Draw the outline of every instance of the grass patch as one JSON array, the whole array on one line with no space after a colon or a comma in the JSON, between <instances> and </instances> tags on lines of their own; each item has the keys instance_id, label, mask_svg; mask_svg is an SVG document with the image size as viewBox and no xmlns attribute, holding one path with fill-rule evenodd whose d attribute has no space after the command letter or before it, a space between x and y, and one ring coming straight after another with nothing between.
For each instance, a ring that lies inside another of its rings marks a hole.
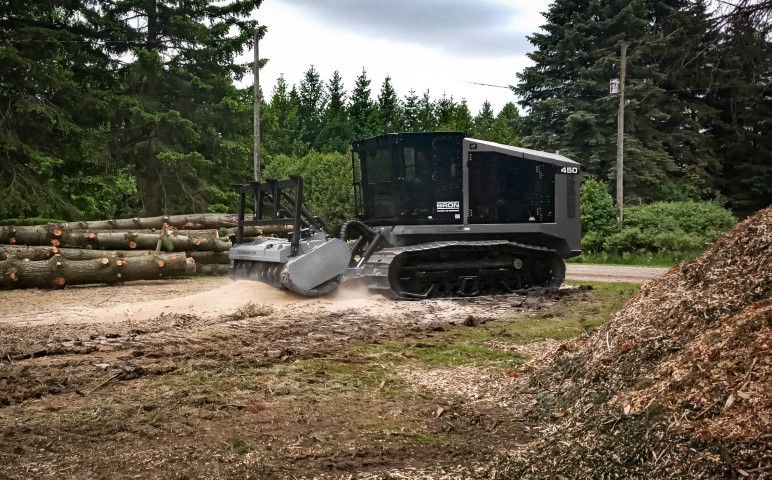
<instances>
[{"instance_id":1,"label":"grass patch","mask_svg":"<svg viewBox=\"0 0 772 480\"><path fill-rule=\"evenodd\" d=\"M400 378L391 370L390 366L381 364L376 360L351 356L347 353L339 359L312 359L300 360L292 363L275 365L266 371L266 379L273 395L304 395L308 394L325 395L336 395L354 392L361 394L375 394L385 397L399 396L403 390Z\"/></svg>"},{"instance_id":2,"label":"grass patch","mask_svg":"<svg viewBox=\"0 0 772 480\"><path fill-rule=\"evenodd\" d=\"M439 335L436 341L422 342L401 345L402 354L406 357L429 366L449 366L472 365L483 367L493 367L508 368L522 363L528 359L502 350L489 348L473 343L453 339L454 335Z\"/></svg>"},{"instance_id":3,"label":"grass patch","mask_svg":"<svg viewBox=\"0 0 772 480\"><path fill-rule=\"evenodd\" d=\"M248 442L242 439L237 438L229 441L226 445L226 451L229 453L241 455L249 453L253 450L253 446Z\"/></svg>"},{"instance_id":4,"label":"grass patch","mask_svg":"<svg viewBox=\"0 0 772 480\"><path fill-rule=\"evenodd\" d=\"M569 297L549 308L546 313L560 314L563 318L574 320L585 330L589 333L596 328L609 320L615 312L621 309L640 288L640 283L604 282L566 281L565 285L590 285L592 290Z\"/></svg>"}]
</instances>

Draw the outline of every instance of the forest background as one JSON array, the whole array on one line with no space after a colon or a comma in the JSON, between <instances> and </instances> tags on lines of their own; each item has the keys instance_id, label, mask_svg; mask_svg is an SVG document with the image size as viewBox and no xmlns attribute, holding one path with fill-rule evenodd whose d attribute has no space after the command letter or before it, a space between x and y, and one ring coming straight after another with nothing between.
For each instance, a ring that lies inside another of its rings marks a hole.
<instances>
[{"instance_id":1,"label":"forest background","mask_svg":"<svg viewBox=\"0 0 772 480\"><path fill-rule=\"evenodd\" d=\"M584 218L587 250L613 250L615 240L628 249L660 249L668 242L646 237L645 226L634 224L625 232L614 231L611 197L614 185L618 96L609 94L609 80L618 75L620 43L628 43L624 146L625 150L625 200L633 209L668 201L676 219L709 210L712 224L691 225L696 230L720 230L733 219L724 207L741 217L768 205L772 196L772 50L770 46L770 2L741 2L732 10L696 0L555 0L545 14L545 25L531 37L533 66L524 69L511 87L514 100L495 113L487 101L478 112L471 112L465 101L421 91L396 92L388 77L374 87L365 67L349 87L337 72L323 80L312 65L296 85L282 78L262 100L261 147L265 177L305 175L311 208L335 224L353 216L350 146L352 140L397 131L464 131L471 137L565 154L581 163L586 180ZM137 0L0 0L0 219L42 217L69 220L201 212L234 212L237 198L230 185L252 179L252 86L241 87L251 74L251 65L236 62L253 47L253 32L258 27L260 0L205 1ZM680 223L670 235L689 234ZM662 215L658 206L643 217ZM696 233L692 244L705 241Z\"/></svg>"}]
</instances>

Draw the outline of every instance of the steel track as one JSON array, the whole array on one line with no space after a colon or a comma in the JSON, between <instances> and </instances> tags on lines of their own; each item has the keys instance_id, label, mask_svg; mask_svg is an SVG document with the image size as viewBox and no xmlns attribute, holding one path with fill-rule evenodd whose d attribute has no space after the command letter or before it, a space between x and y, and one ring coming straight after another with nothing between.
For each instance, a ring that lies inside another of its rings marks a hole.
<instances>
[{"instance_id":1,"label":"steel track","mask_svg":"<svg viewBox=\"0 0 772 480\"><path fill-rule=\"evenodd\" d=\"M364 268L365 284L371 291L392 298L413 299L491 295L525 294L531 291L559 288L565 278L565 265L562 259L554 250L504 241L444 241L401 247L386 248L372 254Z\"/></svg>"}]
</instances>

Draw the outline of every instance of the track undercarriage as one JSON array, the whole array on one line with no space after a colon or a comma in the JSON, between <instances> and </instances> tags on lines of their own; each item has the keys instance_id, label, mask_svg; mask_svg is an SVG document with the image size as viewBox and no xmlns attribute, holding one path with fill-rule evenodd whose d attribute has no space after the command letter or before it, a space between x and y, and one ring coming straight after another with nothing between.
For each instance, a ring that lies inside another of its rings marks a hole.
<instances>
[{"instance_id":1,"label":"track undercarriage","mask_svg":"<svg viewBox=\"0 0 772 480\"><path fill-rule=\"evenodd\" d=\"M392 298L415 299L520 294L536 289L558 289L565 277L565 266L561 257L551 250L504 241L446 241L428 243L405 247L385 248L372 254L363 267L365 283L370 291Z\"/></svg>"}]
</instances>

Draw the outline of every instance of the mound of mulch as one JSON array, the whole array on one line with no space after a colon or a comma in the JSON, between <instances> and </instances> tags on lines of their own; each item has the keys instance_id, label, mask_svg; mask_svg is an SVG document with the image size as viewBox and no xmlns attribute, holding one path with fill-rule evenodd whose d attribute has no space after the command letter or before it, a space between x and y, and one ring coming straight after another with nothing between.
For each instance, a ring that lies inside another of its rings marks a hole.
<instances>
[{"instance_id":1,"label":"mound of mulch","mask_svg":"<svg viewBox=\"0 0 772 480\"><path fill-rule=\"evenodd\" d=\"M507 478L629 478L772 477L772 257L772 206L739 224L716 241L701 257L676 267L644 285L635 297L607 323L590 336L564 344L544 366L532 373L527 389L533 402L526 414L544 425L537 442L516 448L497 467L497 476Z\"/></svg>"}]
</instances>

